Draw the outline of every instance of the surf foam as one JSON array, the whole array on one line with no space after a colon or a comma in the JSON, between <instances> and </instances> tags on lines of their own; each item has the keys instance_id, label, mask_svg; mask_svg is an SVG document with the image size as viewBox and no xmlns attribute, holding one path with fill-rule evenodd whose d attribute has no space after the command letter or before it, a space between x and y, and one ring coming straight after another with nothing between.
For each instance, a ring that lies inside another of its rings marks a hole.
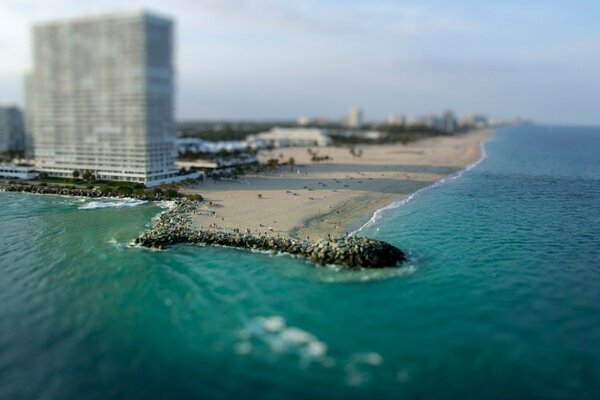
<instances>
[{"instance_id":1,"label":"surf foam","mask_svg":"<svg viewBox=\"0 0 600 400\"><path fill-rule=\"evenodd\" d=\"M142 200L128 199L123 199L116 201L91 201L85 204L78 207L78 209L82 210L86 210L108 208L114 208L135 207L146 203L147 202Z\"/></svg>"}]
</instances>

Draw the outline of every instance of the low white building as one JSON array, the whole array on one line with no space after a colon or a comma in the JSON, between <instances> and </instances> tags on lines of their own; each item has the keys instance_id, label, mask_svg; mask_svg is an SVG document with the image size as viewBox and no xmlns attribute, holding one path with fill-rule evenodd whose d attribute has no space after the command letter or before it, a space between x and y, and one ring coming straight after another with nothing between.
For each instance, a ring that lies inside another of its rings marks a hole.
<instances>
[{"instance_id":1,"label":"low white building","mask_svg":"<svg viewBox=\"0 0 600 400\"><path fill-rule=\"evenodd\" d=\"M202 170L206 171L223 170L234 168L241 166L256 164L258 163L258 158L254 156L250 157L238 157L223 159L220 158L212 159L180 160L176 162L177 167L190 170Z\"/></svg>"},{"instance_id":2,"label":"low white building","mask_svg":"<svg viewBox=\"0 0 600 400\"><path fill-rule=\"evenodd\" d=\"M188 152L201 153L217 153L224 150L229 152L238 151L246 151L250 145L245 141L216 141L218 142L207 141L197 138L178 138L176 141L176 147L179 154Z\"/></svg>"},{"instance_id":3,"label":"low white building","mask_svg":"<svg viewBox=\"0 0 600 400\"><path fill-rule=\"evenodd\" d=\"M0 164L0 178L13 179L28 180L36 178L38 174L34 166L25 165L5 164Z\"/></svg>"},{"instance_id":4,"label":"low white building","mask_svg":"<svg viewBox=\"0 0 600 400\"><path fill-rule=\"evenodd\" d=\"M289 128L273 127L270 131L248 136L246 140L250 147L257 148L268 146L281 147L304 146L326 146L330 144L331 140L326 131L322 129L314 128Z\"/></svg>"}]
</instances>

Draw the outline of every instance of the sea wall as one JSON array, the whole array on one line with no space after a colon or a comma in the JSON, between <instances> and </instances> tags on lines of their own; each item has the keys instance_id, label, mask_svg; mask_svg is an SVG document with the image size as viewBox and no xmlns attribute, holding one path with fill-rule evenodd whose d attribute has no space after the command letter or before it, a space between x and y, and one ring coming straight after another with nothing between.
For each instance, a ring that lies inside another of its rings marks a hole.
<instances>
[{"instance_id":1,"label":"sea wall","mask_svg":"<svg viewBox=\"0 0 600 400\"><path fill-rule=\"evenodd\" d=\"M49 185L45 186L28 184L0 184L0 191L17 192L57 195L74 196L97 198L105 197L122 198L131 198L139 200L152 201L158 201L167 200L167 197L160 193L142 193L120 194L112 192L104 193L95 188L90 189L80 188L68 188L57 185Z\"/></svg>"},{"instance_id":2,"label":"sea wall","mask_svg":"<svg viewBox=\"0 0 600 400\"><path fill-rule=\"evenodd\" d=\"M352 268L380 268L398 266L405 258L404 253L399 249L385 242L361 237L347 237L323 239L317 241L301 240L237 232L230 232L218 230L197 230L192 226L188 213L193 212L197 206L197 202L182 199L177 201L173 209L162 214L157 223L153 228L136 239L135 243L145 247L162 249L171 245L181 243L216 245L253 250L271 251L299 256L321 265L334 264Z\"/></svg>"}]
</instances>

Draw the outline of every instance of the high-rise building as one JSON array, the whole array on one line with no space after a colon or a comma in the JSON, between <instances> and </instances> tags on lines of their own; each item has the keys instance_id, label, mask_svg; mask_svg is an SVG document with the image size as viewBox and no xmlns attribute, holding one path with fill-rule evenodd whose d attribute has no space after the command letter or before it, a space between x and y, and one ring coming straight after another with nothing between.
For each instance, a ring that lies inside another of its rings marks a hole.
<instances>
[{"instance_id":1,"label":"high-rise building","mask_svg":"<svg viewBox=\"0 0 600 400\"><path fill-rule=\"evenodd\" d=\"M25 142L23 116L21 110L15 106L4 106L0 105L0 153L13 152L19 152L24 150Z\"/></svg>"},{"instance_id":2,"label":"high-rise building","mask_svg":"<svg viewBox=\"0 0 600 400\"><path fill-rule=\"evenodd\" d=\"M351 128L357 129L361 127L363 123L362 118L363 120L363 114L362 110L358 107L355 107L351 108L350 113L348 119L348 127Z\"/></svg>"},{"instance_id":3,"label":"high-rise building","mask_svg":"<svg viewBox=\"0 0 600 400\"><path fill-rule=\"evenodd\" d=\"M458 125L457 120L453 112L451 111L447 111L443 114L442 119L443 128L442 130L448 133L453 133L457 131Z\"/></svg>"},{"instance_id":4,"label":"high-rise building","mask_svg":"<svg viewBox=\"0 0 600 400\"><path fill-rule=\"evenodd\" d=\"M406 124L406 119L404 115L403 114L389 113L387 121L388 125L398 126L402 126Z\"/></svg>"},{"instance_id":5,"label":"high-rise building","mask_svg":"<svg viewBox=\"0 0 600 400\"><path fill-rule=\"evenodd\" d=\"M38 168L54 176L71 176L74 170L91 171L98 179L140 182L151 185L175 176L174 72L173 59L173 22L169 19L143 11L76 18L35 24L33 28L33 67L27 82L28 119L35 143L34 152Z\"/></svg>"}]
</instances>

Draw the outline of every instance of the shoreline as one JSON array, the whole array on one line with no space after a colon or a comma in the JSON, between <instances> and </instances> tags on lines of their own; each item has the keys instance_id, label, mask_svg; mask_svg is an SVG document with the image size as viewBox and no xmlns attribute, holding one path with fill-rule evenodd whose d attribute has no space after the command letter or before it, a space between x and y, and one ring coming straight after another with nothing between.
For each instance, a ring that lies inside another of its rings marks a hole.
<instances>
[{"instance_id":1,"label":"shoreline","mask_svg":"<svg viewBox=\"0 0 600 400\"><path fill-rule=\"evenodd\" d=\"M350 235L355 235L381 219L386 211L398 208L411 201L420 194L436 187L444 183L461 177L464 173L469 171L477 166L487 158L487 152L485 148L486 143L494 140L495 136L495 130L491 130L489 138L480 142L480 157L475 161L456 173L443 178L427 186L421 188L407 196L394 201L386 206L373 212L372 216L364 223L360 223L359 221L355 224L358 228L351 231Z\"/></svg>"},{"instance_id":2,"label":"shoreline","mask_svg":"<svg viewBox=\"0 0 600 400\"><path fill-rule=\"evenodd\" d=\"M282 163L291 158L295 160L294 168L284 166L273 172L247 175L238 181L211 182L185 187L182 191L186 193L199 193L206 199L205 205L199 212L191 216L193 225L199 228L208 227L230 232L235 229L256 234L269 234L296 239L316 239L332 237L343 237L360 231L385 210L408 201L421 191L460 174L480 162L484 155L483 143L492 137L492 130L488 129L458 135L429 138L405 145L396 144L356 146L363 152L361 157L351 156L348 147L336 147L314 148L322 155L333 156L325 163L311 162L307 154L307 148L282 148L260 154L262 162L277 157Z\"/></svg>"}]
</instances>

